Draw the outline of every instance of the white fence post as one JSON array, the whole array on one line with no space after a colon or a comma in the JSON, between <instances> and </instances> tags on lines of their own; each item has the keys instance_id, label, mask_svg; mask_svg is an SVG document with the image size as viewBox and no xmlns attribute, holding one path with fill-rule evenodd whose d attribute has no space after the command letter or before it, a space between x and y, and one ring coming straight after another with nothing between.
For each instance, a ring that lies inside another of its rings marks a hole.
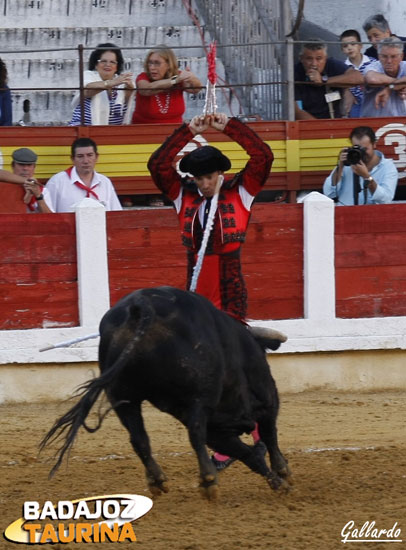
<instances>
[{"instance_id":1,"label":"white fence post","mask_svg":"<svg viewBox=\"0 0 406 550\"><path fill-rule=\"evenodd\" d=\"M110 308L110 301L107 256L106 215L105 207L93 199L85 198L75 207L76 220L77 259L78 279L79 309L80 326L97 326L105 312Z\"/></svg>"},{"instance_id":2,"label":"white fence post","mask_svg":"<svg viewBox=\"0 0 406 550\"><path fill-rule=\"evenodd\" d=\"M304 208L304 318L318 320L327 320L335 317L335 276L334 253L334 202L329 198L317 192L312 192L303 199Z\"/></svg>"}]
</instances>

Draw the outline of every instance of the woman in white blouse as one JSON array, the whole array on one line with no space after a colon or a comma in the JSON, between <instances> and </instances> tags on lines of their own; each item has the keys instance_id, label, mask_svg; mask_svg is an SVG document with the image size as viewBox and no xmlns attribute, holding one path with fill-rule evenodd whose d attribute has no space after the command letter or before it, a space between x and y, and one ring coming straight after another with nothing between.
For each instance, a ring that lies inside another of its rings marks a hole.
<instances>
[{"instance_id":1,"label":"woman in white blouse","mask_svg":"<svg viewBox=\"0 0 406 550\"><path fill-rule=\"evenodd\" d=\"M134 100L134 83L133 74L129 72L123 72L124 60L120 49L112 43L98 44L89 59L89 70L84 72L84 125L116 125L127 124L131 121L132 107ZM69 125L81 125L80 96L78 92L73 100L74 111Z\"/></svg>"}]
</instances>

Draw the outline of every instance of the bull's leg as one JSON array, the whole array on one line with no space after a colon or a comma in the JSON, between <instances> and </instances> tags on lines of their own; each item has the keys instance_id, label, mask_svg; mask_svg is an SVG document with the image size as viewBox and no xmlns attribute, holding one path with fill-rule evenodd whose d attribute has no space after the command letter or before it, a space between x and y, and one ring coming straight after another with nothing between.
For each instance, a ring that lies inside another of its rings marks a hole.
<instances>
[{"instance_id":1,"label":"bull's leg","mask_svg":"<svg viewBox=\"0 0 406 550\"><path fill-rule=\"evenodd\" d=\"M208 434L208 445L220 453L236 458L245 464L253 471L264 477L273 489L278 489L285 484L278 474L270 469L266 463L261 447L258 445L250 446L242 442L238 436L234 435L228 435L221 431L210 430Z\"/></svg>"},{"instance_id":2,"label":"bull's leg","mask_svg":"<svg viewBox=\"0 0 406 550\"><path fill-rule=\"evenodd\" d=\"M281 452L278 446L277 429L277 419L279 408L279 398L278 393L274 379L270 376L269 383L254 386L258 403L262 404L260 412L258 410L256 418L258 428L258 432L261 440L265 445L269 453L271 464L272 472L279 477L286 478L290 477L290 470L288 466L287 461ZM284 483L285 488L288 485Z\"/></svg>"},{"instance_id":3,"label":"bull's leg","mask_svg":"<svg viewBox=\"0 0 406 550\"><path fill-rule=\"evenodd\" d=\"M289 468L287 458L286 460L279 448L278 443L276 422L277 410L273 407L271 407L267 414L263 414L258 420L258 430L261 440L266 446L269 452L272 470L278 475L284 478L288 478L291 473Z\"/></svg>"},{"instance_id":4,"label":"bull's leg","mask_svg":"<svg viewBox=\"0 0 406 550\"><path fill-rule=\"evenodd\" d=\"M199 403L196 403L188 413L185 419L191 445L195 451L198 459L200 475L200 481L199 486L203 495L210 499L215 499L218 493L217 476L217 472L210 458L206 447L207 425L207 416Z\"/></svg>"},{"instance_id":5,"label":"bull's leg","mask_svg":"<svg viewBox=\"0 0 406 550\"><path fill-rule=\"evenodd\" d=\"M124 404L117 407L116 411L121 421L129 432L132 446L144 465L146 472L146 476L149 488L153 495L158 496L163 492L167 493L169 490L167 483L167 479L161 468L157 463L152 456L150 444L148 435L145 429L144 423L141 411L141 404Z\"/></svg>"}]
</instances>

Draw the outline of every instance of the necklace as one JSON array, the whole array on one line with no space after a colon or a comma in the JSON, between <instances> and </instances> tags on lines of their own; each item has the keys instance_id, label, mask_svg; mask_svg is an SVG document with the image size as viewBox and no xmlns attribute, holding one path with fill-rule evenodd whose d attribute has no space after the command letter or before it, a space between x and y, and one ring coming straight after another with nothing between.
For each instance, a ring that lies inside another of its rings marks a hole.
<instances>
[{"instance_id":1,"label":"necklace","mask_svg":"<svg viewBox=\"0 0 406 550\"><path fill-rule=\"evenodd\" d=\"M159 96L161 94L157 94L154 96L158 106L159 111L161 114L165 114L167 113L169 109L170 99L170 93L168 92L166 92L165 97L165 105L162 104L160 99Z\"/></svg>"}]
</instances>

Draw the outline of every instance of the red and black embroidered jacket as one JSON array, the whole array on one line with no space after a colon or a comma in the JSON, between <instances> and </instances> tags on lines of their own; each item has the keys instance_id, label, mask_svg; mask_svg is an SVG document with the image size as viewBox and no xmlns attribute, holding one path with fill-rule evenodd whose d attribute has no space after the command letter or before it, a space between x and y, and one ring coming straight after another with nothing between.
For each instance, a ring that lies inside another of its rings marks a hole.
<instances>
[{"instance_id":1,"label":"red and black embroidered jacket","mask_svg":"<svg viewBox=\"0 0 406 550\"><path fill-rule=\"evenodd\" d=\"M246 312L246 290L241 271L240 256L240 246L244 242L251 211L246 209L240 197L239 186L243 186L250 195L257 195L265 183L270 171L273 159L272 151L253 130L237 119L233 118L228 121L223 133L235 140L248 154L250 158L243 170L237 174L224 180L219 196L218 206L213 229L210 237L196 291L206 296L219 308L240 319L244 319ZM173 166L177 154L194 136L186 124L182 124L149 159L148 168L157 187L171 200L176 200L182 192L181 206L178 216L180 222L183 244L188 248L188 287L197 255L204 231L199 223L198 210L204 199L193 180L181 177Z\"/></svg>"}]
</instances>

